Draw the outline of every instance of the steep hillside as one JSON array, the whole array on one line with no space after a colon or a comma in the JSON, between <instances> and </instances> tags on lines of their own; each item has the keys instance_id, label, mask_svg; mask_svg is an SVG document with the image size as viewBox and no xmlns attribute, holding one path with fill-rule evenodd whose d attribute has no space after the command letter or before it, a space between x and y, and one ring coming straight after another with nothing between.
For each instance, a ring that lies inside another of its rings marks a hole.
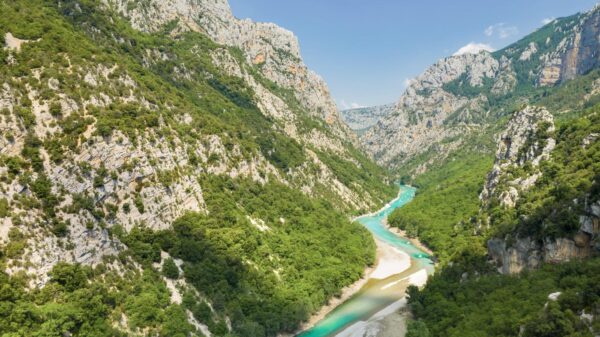
<instances>
[{"instance_id":1,"label":"steep hillside","mask_svg":"<svg viewBox=\"0 0 600 337\"><path fill-rule=\"evenodd\" d=\"M538 270L522 274L518 277L495 273L482 259L464 258L452 266L446 268L431 279L425 289L421 291L415 288L409 290L409 304L416 319L410 322L408 336L448 336L453 337L506 336L537 337L570 336L592 337L597 336L600 330L598 287L600 268L600 259L581 261L574 261L559 265L546 265Z\"/></svg>"},{"instance_id":2,"label":"steep hillside","mask_svg":"<svg viewBox=\"0 0 600 337\"><path fill-rule=\"evenodd\" d=\"M435 250L444 262L467 247L473 246L481 250L486 230L481 226L480 195L488 172L492 169L497 146L497 136L505 132L512 117L524 113L524 106L529 105L546 108L551 118L561 122L571 120L599 102L599 72L596 66L598 43L588 36L596 34L600 8L595 8L589 12L556 20L514 44L498 52L459 55L441 60L416 79L402 96L396 110L361 137L364 147L380 164L388 166L404 180L420 188L415 201L391 217L391 223L408 231L409 235L418 236ZM548 80L553 65L561 65L555 69L556 77L552 82Z\"/></svg>"},{"instance_id":3,"label":"steep hillside","mask_svg":"<svg viewBox=\"0 0 600 337\"><path fill-rule=\"evenodd\" d=\"M600 48L600 43L597 38L600 9L596 8L589 12L556 20L514 44L494 53L465 54L442 59L415 79L402 96L395 111L360 138L366 150L381 164L392 168L405 170L407 164L412 167L411 175L419 165L414 165L415 160L426 167L432 155L426 155L432 148L437 147L436 155L445 155L464 144L464 138L473 133L482 133L489 124L495 124L498 118L512 112L522 103L539 101L569 81L588 74L599 66L599 57L596 51ZM575 97L570 97L567 103L574 105L597 98L597 84L585 91L580 90Z\"/></svg>"},{"instance_id":4,"label":"steep hillside","mask_svg":"<svg viewBox=\"0 0 600 337\"><path fill-rule=\"evenodd\" d=\"M495 163L482 188L480 213L474 215L464 232L455 232L454 236L445 235L443 227L424 228L427 234L438 232L454 246L459 245L462 251L439 246L441 251L454 253L450 262L420 291L415 288L411 289L409 303L416 320L409 325L410 335L429 336L563 336L596 336L600 330L600 309L598 282L598 268L600 261L600 194L599 119L600 105L582 112L583 117L557 122L547 110L529 106L515 113L499 137ZM403 226L406 215L400 212L396 215L397 224ZM487 255L482 249L487 240Z\"/></svg>"},{"instance_id":5,"label":"steep hillside","mask_svg":"<svg viewBox=\"0 0 600 337\"><path fill-rule=\"evenodd\" d=\"M0 334L98 336L141 335L165 336L210 335L269 336L294 329L339 290L359 278L365 266L373 262L374 244L366 231L348 220L348 214L378 207L395 193L384 172L354 148L354 139L340 119L324 83L303 64L295 36L277 26L235 19L225 1L58 1L22 0L0 2L0 37L5 48L0 49L0 237L1 290Z\"/></svg>"},{"instance_id":6,"label":"steep hillside","mask_svg":"<svg viewBox=\"0 0 600 337\"><path fill-rule=\"evenodd\" d=\"M544 263L559 263L578 258L587 258L600 254L600 195L598 189L600 182L599 148L600 124L599 107L595 107L586 117L565 122L556 130L552 117L547 111L530 108L523 110L510 121L507 131L501 136L502 142L498 150L496 164L489 176L481 196L485 218L495 237L487 244L491 258L497 261L503 273L515 273L527 268L535 268Z\"/></svg>"},{"instance_id":7,"label":"steep hillside","mask_svg":"<svg viewBox=\"0 0 600 337\"><path fill-rule=\"evenodd\" d=\"M433 249L441 262L440 270L422 290L411 288L409 303L415 320L410 322L408 336L593 336L600 332L597 276L600 226L599 188L600 174L598 151L599 119L598 21L600 10L596 8L589 12L556 20L515 44L493 54L462 55L442 60L417 79L402 97L400 108L362 137L365 146L380 163L393 167L404 180L420 188L414 202L390 215L390 224L401 228L410 236L417 236Z\"/></svg>"}]
</instances>

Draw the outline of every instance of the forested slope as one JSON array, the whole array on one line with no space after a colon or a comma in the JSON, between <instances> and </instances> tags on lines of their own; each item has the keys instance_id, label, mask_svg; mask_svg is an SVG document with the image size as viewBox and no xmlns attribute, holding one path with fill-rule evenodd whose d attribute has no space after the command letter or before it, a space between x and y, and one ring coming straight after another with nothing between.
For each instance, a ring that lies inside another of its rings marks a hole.
<instances>
[{"instance_id":1,"label":"forested slope","mask_svg":"<svg viewBox=\"0 0 600 337\"><path fill-rule=\"evenodd\" d=\"M226 1L173 2L0 0L0 36L5 47L0 50L0 294L0 334L15 336L117 336L121 335L184 336L270 336L295 329L340 289L358 279L374 258L374 245L366 230L350 222L349 215L380 206L396 193L385 172L354 147L355 140L339 120L326 87L300 60L296 37L277 26L233 19ZM245 50L226 38L230 28L243 27L253 49ZM294 68L294 72L281 72L280 64ZM302 92L294 83L303 82Z\"/></svg>"}]
</instances>

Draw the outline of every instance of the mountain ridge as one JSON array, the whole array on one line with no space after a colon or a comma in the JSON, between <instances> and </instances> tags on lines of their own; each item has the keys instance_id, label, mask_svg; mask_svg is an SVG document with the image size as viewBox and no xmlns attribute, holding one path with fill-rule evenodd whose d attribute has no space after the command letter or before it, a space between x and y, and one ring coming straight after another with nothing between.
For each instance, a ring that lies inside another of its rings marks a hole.
<instances>
[{"instance_id":1,"label":"mountain ridge","mask_svg":"<svg viewBox=\"0 0 600 337\"><path fill-rule=\"evenodd\" d=\"M544 88L550 88L585 74L597 67L598 57L592 51L598 48L598 41L592 38L597 31L597 23L600 11L596 8L587 12L556 20L504 49L491 53L483 51L476 54L467 54L443 58L415 79L402 95L397 105L396 112L383 119L379 125L360 137L364 149L382 165L397 169L415 157L425 153L432 146L442 146L450 144L450 148L460 146L460 141L453 140L456 135L478 131L527 100L527 96L543 93Z\"/></svg>"}]
</instances>

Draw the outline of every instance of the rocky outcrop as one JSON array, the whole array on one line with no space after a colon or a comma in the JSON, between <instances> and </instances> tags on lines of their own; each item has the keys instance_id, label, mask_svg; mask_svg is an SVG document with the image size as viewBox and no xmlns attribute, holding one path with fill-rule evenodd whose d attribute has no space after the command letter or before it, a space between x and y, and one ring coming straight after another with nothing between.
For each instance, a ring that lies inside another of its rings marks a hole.
<instances>
[{"instance_id":1,"label":"rocky outcrop","mask_svg":"<svg viewBox=\"0 0 600 337\"><path fill-rule=\"evenodd\" d=\"M586 73L600 65L600 57L597 52L600 47L600 39L598 39L600 32L600 11L598 7L575 18L571 18L572 21L566 27L555 21L549 25L553 29L564 36L556 48L539 56L542 64L538 82L540 86L549 86L558 84L575 78Z\"/></svg>"},{"instance_id":2,"label":"rocky outcrop","mask_svg":"<svg viewBox=\"0 0 600 337\"><path fill-rule=\"evenodd\" d=\"M489 204L490 199L495 198L504 206L513 207L518 199L519 194L529 189L541 175L536 171L526 176L511 180L504 174L510 169L523 166L529 162L536 168L542 160L547 160L556 144L555 140L550 137L537 138L537 134L543 128L544 133L552 133L554 129L553 117L546 109L528 106L515 114L508 124L505 130L498 138L498 147L494 166L488 176L480 197L484 205ZM503 190L497 190L499 184L503 186Z\"/></svg>"},{"instance_id":3,"label":"rocky outcrop","mask_svg":"<svg viewBox=\"0 0 600 337\"><path fill-rule=\"evenodd\" d=\"M342 110L341 115L344 121L351 129L359 134L362 134L375 125L383 118L384 118L390 114L395 110L395 104L388 104L386 105L371 107Z\"/></svg>"},{"instance_id":4,"label":"rocky outcrop","mask_svg":"<svg viewBox=\"0 0 600 337\"><path fill-rule=\"evenodd\" d=\"M143 31L153 32L158 30L171 21L178 20L178 30L191 30L205 33L217 43L241 49L248 64L255 65L262 75L282 87L293 91L298 100L311 115L322 118L340 135L349 136L348 130L342 122L326 83L315 73L308 69L302 60L298 40L291 32L271 23L258 23L247 19L241 20L234 17L227 0L154 0L143 2L136 0L102 0L106 5L129 18L133 27Z\"/></svg>"},{"instance_id":5,"label":"rocky outcrop","mask_svg":"<svg viewBox=\"0 0 600 337\"><path fill-rule=\"evenodd\" d=\"M594 204L587 206L584 215L580 215L580 231L571 238L546 238L540 241L527 237L507 240L498 237L487 242L488 254L492 261L497 264L500 272L506 274L515 274L524 270L537 268L543 263L550 263L554 264L566 262L576 259L588 258L597 255L600 250L597 239L600 235L600 200Z\"/></svg>"},{"instance_id":6,"label":"rocky outcrop","mask_svg":"<svg viewBox=\"0 0 600 337\"><path fill-rule=\"evenodd\" d=\"M600 235L600 201L587 206L579 221L580 229L572 238L561 237L557 238L547 238L537 241L529 237L506 240L507 239L495 238L487 242L488 254L492 261L497 264L500 272L506 274L515 274L524 270L537 268L543 263L549 263L554 264L567 262L576 259L588 258L599 254L600 246L597 239Z\"/></svg>"},{"instance_id":7,"label":"rocky outcrop","mask_svg":"<svg viewBox=\"0 0 600 337\"><path fill-rule=\"evenodd\" d=\"M380 164L395 167L444 140L477 128L470 120L486 113L486 97L479 96L472 99L450 92L445 85L461 80L464 84L481 89L486 81L502 77L504 86L510 86L511 82L507 80L510 69L508 63L504 65L487 52L481 52L477 54L464 54L443 59L431 67L421 75L413 80L400 99L394 111L380 121L361 138L362 145ZM506 90L500 86L497 90ZM459 122L462 116L465 122Z\"/></svg>"},{"instance_id":8,"label":"rocky outcrop","mask_svg":"<svg viewBox=\"0 0 600 337\"><path fill-rule=\"evenodd\" d=\"M554 129L553 117L547 110L528 106L515 114L499 137L495 164L488 176L480 197L482 204L482 211L484 215L493 203L504 209L514 208L520 197L532 187L543 174L538 168L541 162L551 160L552 153L557 143L552 137ZM487 245L489 258L499 266L499 271L506 274L518 273L524 270L537 268L543 263L561 263L576 259L587 258L598 254L600 247L597 242L600 234L600 201L592 202L586 199L583 213L579 215L579 230L572 236L542 237L522 236L517 233L509 233L505 237L491 239ZM517 176L512 173L520 170L521 174Z\"/></svg>"},{"instance_id":9,"label":"rocky outcrop","mask_svg":"<svg viewBox=\"0 0 600 337\"><path fill-rule=\"evenodd\" d=\"M9 32L5 34L4 39L4 44L5 44L4 48L16 51L20 51L21 45L30 41L26 40L19 39L13 36L12 33Z\"/></svg>"}]
</instances>

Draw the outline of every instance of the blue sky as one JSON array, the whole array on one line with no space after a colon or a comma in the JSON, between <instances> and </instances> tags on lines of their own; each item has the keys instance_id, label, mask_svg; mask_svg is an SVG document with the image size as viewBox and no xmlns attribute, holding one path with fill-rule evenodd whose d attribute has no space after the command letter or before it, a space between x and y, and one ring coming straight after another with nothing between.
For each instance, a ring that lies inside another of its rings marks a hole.
<instances>
[{"instance_id":1,"label":"blue sky","mask_svg":"<svg viewBox=\"0 0 600 337\"><path fill-rule=\"evenodd\" d=\"M544 20L566 16L591 9L598 0L376 0L229 0L235 16L260 21L273 22L294 32L299 38L303 57L306 63L326 80L339 107L366 106L395 102L403 91L408 80L416 76L440 58L453 54L463 46L473 43L499 49L515 41L542 26Z\"/></svg>"}]
</instances>

